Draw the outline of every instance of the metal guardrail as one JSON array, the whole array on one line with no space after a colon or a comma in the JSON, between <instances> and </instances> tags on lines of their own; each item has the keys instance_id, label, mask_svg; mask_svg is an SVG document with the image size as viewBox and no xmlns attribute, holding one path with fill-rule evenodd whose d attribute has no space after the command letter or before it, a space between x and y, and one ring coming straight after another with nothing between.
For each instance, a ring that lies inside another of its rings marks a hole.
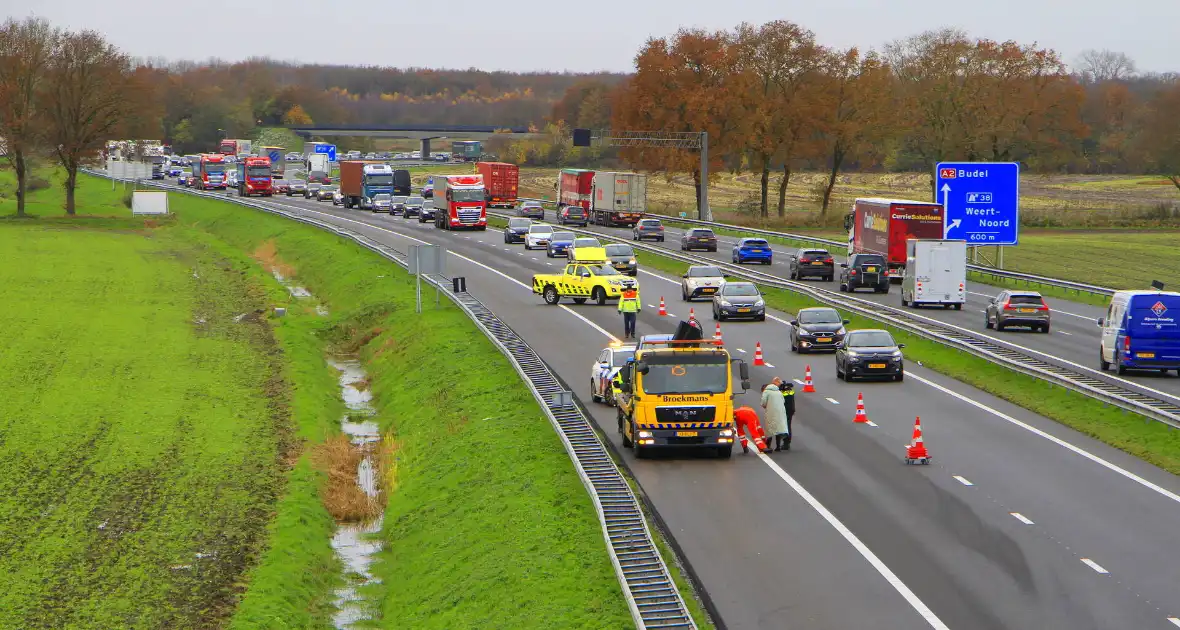
<instances>
[{"instance_id":1,"label":"metal guardrail","mask_svg":"<svg viewBox=\"0 0 1180 630\"><path fill-rule=\"evenodd\" d=\"M1000 269L983 265L967 264L968 271L984 275L1032 284L1038 284L1071 290L1080 293L1108 296L1113 295L1115 289L1066 280ZM849 247L847 241L841 241L800 234L781 232L737 225L705 221L683 217L648 213L647 216L669 222L707 227L782 239L845 248ZM549 200L522 198L522 200L537 201L542 203L554 204Z\"/></svg>"},{"instance_id":2,"label":"metal guardrail","mask_svg":"<svg viewBox=\"0 0 1180 630\"><path fill-rule=\"evenodd\" d=\"M1010 369L1089 396L1111 405L1137 413L1175 428L1180 428L1180 405L1103 380L1074 369L1057 365L1018 345L982 337L968 330L905 310L760 272L734 264L666 249L643 243L628 242L632 247L691 264L700 264L718 267L732 276L805 295L821 303L846 310L879 321L944 345L958 349ZM596 237L604 237L600 232L563 226L564 230ZM509 217L500 213L488 213L503 218Z\"/></svg>"},{"instance_id":3,"label":"metal guardrail","mask_svg":"<svg viewBox=\"0 0 1180 630\"><path fill-rule=\"evenodd\" d=\"M543 409L560 438L593 502L600 521L610 557L637 629L697 628L655 544L637 499L596 433L592 423L577 406L561 406L554 397L566 390L537 353L492 311L468 293L455 293L449 278L439 275L422 276L455 303L511 362ZM234 203L291 219L329 231L351 240L408 269L406 254L358 233L259 202L216 193L200 192L172 185L141 182L154 187ZM86 171L101 177L110 177L105 172Z\"/></svg>"}]
</instances>

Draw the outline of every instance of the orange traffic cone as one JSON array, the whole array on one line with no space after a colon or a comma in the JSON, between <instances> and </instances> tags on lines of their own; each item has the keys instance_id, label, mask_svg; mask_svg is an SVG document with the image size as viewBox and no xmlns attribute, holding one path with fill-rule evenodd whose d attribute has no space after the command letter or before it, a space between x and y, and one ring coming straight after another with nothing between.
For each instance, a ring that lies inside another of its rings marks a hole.
<instances>
[{"instance_id":1,"label":"orange traffic cone","mask_svg":"<svg viewBox=\"0 0 1180 630\"><path fill-rule=\"evenodd\" d=\"M667 316L667 314L664 297L661 295L658 314L660 316Z\"/></svg>"},{"instance_id":2,"label":"orange traffic cone","mask_svg":"<svg viewBox=\"0 0 1180 630\"><path fill-rule=\"evenodd\" d=\"M856 410L854 420L855 423L868 423L869 419L866 414L863 397L863 394L858 392L858 396Z\"/></svg>"},{"instance_id":3,"label":"orange traffic cone","mask_svg":"<svg viewBox=\"0 0 1180 630\"><path fill-rule=\"evenodd\" d=\"M916 417L913 434L912 443L906 447L906 453L905 460L907 464L912 464L916 463L925 465L929 463L931 457L924 444L920 424L920 417Z\"/></svg>"},{"instance_id":4,"label":"orange traffic cone","mask_svg":"<svg viewBox=\"0 0 1180 630\"><path fill-rule=\"evenodd\" d=\"M715 334L714 339L718 340L722 340L722 333L719 321L715 326Z\"/></svg>"},{"instance_id":5,"label":"orange traffic cone","mask_svg":"<svg viewBox=\"0 0 1180 630\"><path fill-rule=\"evenodd\" d=\"M695 319L695 314L694 310L691 306L690 308L689 319L690 321Z\"/></svg>"},{"instance_id":6,"label":"orange traffic cone","mask_svg":"<svg viewBox=\"0 0 1180 630\"><path fill-rule=\"evenodd\" d=\"M764 359L762 353L760 342L756 343L756 347L753 364L756 366L761 366L765 365Z\"/></svg>"},{"instance_id":7,"label":"orange traffic cone","mask_svg":"<svg viewBox=\"0 0 1180 630\"><path fill-rule=\"evenodd\" d=\"M805 393L814 393L816 390L813 384L810 365L807 365L806 367L803 391Z\"/></svg>"}]
</instances>

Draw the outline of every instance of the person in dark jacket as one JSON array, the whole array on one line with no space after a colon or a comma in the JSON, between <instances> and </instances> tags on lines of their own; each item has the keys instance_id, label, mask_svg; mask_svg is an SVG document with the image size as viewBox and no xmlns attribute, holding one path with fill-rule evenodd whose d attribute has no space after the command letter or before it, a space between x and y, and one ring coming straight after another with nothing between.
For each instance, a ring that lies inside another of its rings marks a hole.
<instances>
[{"instance_id":1,"label":"person in dark jacket","mask_svg":"<svg viewBox=\"0 0 1180 630\"><path fill-rule=\"evenodd\" d=\"M780 445L783 450L789 450L793 435L793 417L796 410L795 395L792 382L783 380L779 377L775 377L774 382L779 388L783 395L786 412L788 432L785 439L785 443L780 438Z\"/></svg>"}]
</instances>

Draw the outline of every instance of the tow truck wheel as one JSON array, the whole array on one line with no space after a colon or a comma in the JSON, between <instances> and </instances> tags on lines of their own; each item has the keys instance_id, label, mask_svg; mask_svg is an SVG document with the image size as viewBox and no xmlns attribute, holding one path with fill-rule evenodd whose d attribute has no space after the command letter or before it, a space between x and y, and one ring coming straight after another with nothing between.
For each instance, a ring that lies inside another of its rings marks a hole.
<instances>
[{"instance_id":1,"label":"tow truck wheel","mask_svg":"<svg viewBox=\"0 0 1180 630\"><path fill-rule=\"evenodd\" d=\"M556 305L559 303L560 297L556 289L553 285L547 285L543 291L543 297L546 303L550 305Z\"/></svg>"},{"instance_id":2,"label":"tow truck wheel","mask_svg":"<svg viewBox=\"0 0 1180 630\"><path fill-rule=\"evenodd\" d=\"M620 409L617 414L618 430L621 436L623 448L632 448L633 445L632 441L627 434L624 427L625 420L622 412Z\"/></svg>"},{"instance_id":3,"label":"tow truck wheel","mask_svg":"<svg viewBox=\"0 0 1180 630\"><path fill-rule=\"evenodd\" d=\"M733 448L732 444L727 444L729 445L716 447L716 453L719 458L723 459L727 459L731 458Z\"/></svg>"},{"instance_id":4,"label":"tow truck wheel","mask_svg":"<svg viewBox=\"0 0 1180 630\"><path fill-rule=\"evenodd\" d=\"M592 293L591 298L595 301L597 305L601 306L606 303L606 294L604 290L600 287L595 287Z\"/></svg>"}]
</instances>

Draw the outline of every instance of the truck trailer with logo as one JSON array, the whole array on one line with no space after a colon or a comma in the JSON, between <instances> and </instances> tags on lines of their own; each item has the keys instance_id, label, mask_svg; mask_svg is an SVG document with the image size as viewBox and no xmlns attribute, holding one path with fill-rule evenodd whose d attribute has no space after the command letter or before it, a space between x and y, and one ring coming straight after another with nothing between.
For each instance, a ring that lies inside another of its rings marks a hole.
<instances>
[{"instance_id":1,"label":"truck trailer with logo","mask_svg":"<svg viewBox=\"0 0 1180 630\"><path fill-rule=\"evenodd\" d=\"M643 174L620 172L595 172L593 175L589 216L590 223L609 227L618 226L633 226L644 216L646 209L647 176Z\"/></svg>"},{"instance_id":2,"label":"truck trailer with logo","mask_svg":"<svg viewBox=\"0 0 1180 630\"><path fill-rule=\"evenodd\" d=\"M944 235L944 207L936 203L884 198L859 198L854 201L852 209L845 218L845 226L848 231L848 256L860 253L880 254L886 258L887 274L892 282L900 282L903 276L907 258L907 241L911 239L942 239Z\"/></svg>"}]
</instances>

